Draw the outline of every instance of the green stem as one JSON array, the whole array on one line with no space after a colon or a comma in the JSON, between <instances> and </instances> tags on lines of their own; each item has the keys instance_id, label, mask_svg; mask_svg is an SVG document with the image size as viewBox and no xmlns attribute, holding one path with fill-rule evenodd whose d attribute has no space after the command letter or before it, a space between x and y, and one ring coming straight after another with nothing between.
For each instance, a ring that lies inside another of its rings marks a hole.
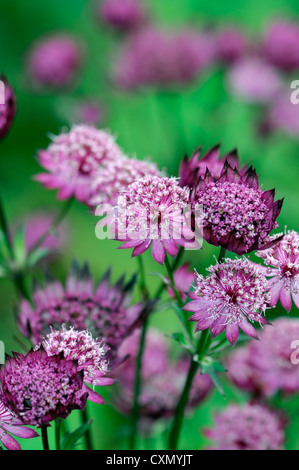
<instances>
[{"instance_id":1,"label":"green stem","mask_svg":"<svg viewBox=\"0 0 299 470\"><path fill-rule=\"evenodd\" d=\"M149 297L149 292L146 285L145 275L145 271L143 261L142 256L138 256L137 259L139 266L139 272L140 276L139 277L139 281L140 289L143 300L147 300Z\"/></svg>"},{"instance_id":2,"label":"green stem","mask_svg":"<svg viewBox=\"0 0 299 470\"><path fill-rule=\"evenodd\" d=\"M59 418L57 418L55 422L55 434L56 450L60 450L60 444L61 426L61 419Z\"/></svg>"},{"instance_id":3,"label":"green stem","mask_svg":"<svg viewBox=\"0 0 299 470\"><path fill-rule=\"evenodd\" d=\"M11 238L8 225L6 216L3 203L1 197L0 200L0 223L1 229L3 232L4 237L6 245L12 260L14 259L14 254L11 241Z\"/></svg>"},{"instance_id":4,"label":"green stem","mask_svg":"<svg viewBox=\"0 0 299 470\"><path fill-rule=\"evenodd\" d=\"M167 254L165 256L165 260L164 262L168 276L170 281L171 287L173 291L178 303L180 307L183 307L183 303L184 304L180 295L175 285L174 281L172 268L170 265L169 260Z\"/></svg>"},{"instance_id":5,"label":"green stem","mask_svg":"<svg viewBox=\"0 0 299 470\"><path fill-rule=\"evenodd\" d=\"M226 250L227 252L226 248L222 247L221 247L218 258L218 263L222 263L226 255Z\"/></svg>"},{"instance_id":6,"label":"green stem","mask_svg":"<svg viewBox=\"0 0 299 470\"><path fill-rule=\"evenodd\" d=\"M50 450L49 448L48 435L47 430L47 426L43 425L41 428L42 438L43 448L45 451L49 451Z\"/></svg>"},{"instance_id":7,"label":"green stem","mask_svg":"<svg viewBox=\"0 0 299 470\"><path fill-rule=\"evenodd\" d=\"M92 440L90 430L90 428L88 428L85 433L84 436L86 447L87 449L85 450L92 450L93 446L92 445ZM85 409L81 410L81 414L82 424L84 424L88 422L88 416L87 407L86 405Z\"/></svg>"}]
</instances>

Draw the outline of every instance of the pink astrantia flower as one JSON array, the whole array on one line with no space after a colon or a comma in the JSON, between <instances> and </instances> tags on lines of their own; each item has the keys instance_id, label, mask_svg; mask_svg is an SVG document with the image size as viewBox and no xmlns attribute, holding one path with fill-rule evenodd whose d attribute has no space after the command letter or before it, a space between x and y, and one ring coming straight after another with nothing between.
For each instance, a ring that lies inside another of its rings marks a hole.
<instances>
[{"instance_id":1,"label":"pink astrantia flower","mask_svg":"<svg viewBox=\"0 0 299 470\"><path fill-rule=\"evenodd\" d=\"M250 261L244 258L236 259L232 260L227 258L223 263L214 265L206 270L210 273L207 277L197 274L195 291L189 295L193 300L184 307L185 311L195 312L189 320L197 322L196 331L206 330L210 327L212 337L216 337L225 330L226 337L231 344L235 345L239 335L239 328L250 337L257 338L257 333L251 323L256 322L260 324L266 324L265 311L269 306L270 296L268 292L268 284L265 276L260 273Z\"/></svg>"},{"instance_id":2,"label":"pink astrantia flower","mask_svg":"<svg viewBox=\"0 0 299 470\"><path fill-rule=\"evenodd\" d=\"M192 270L191 272L189 266L186 262L185 264L181 265L173 274L174 283L182 300L186 300L188 291L189 291L196 278L195 274ZM168 293L171 297L175 298L175 296L172 288L170 286L168 289Z\"/></svg>"},{"instance_id":3,"label":"pink astrantia flower","mask_svg":"<svg viewBox=\"0 0 299 470\"><path fill-rule=\"evenodd\" d=\"M119 345L140 323L147 312L147 304L143 303L131 304L132 292L136 278L134 277L126 284L123 277L112 286L110 279L111 274L109 270L94 289L94 282L87 266L80 267L77 263L73 263L66 281L66 287L56 280L50 279L44 287L37 287L33 295L33 306L24 299L21 303L18 315L18 324L21 331L24 335L29 337L34 345L41 343L44 337L51 332L51 327L59 330L63 326L72 327L76 330L89 330L94 338L100 338L110 349L106 354L110 362L116 356Z\"/></svg>"},{"instance_id":4,"label":"pink astrantia flower","mask_svg":"<svg viewBox=\"0 0 299 470\"><path fill-rule=\"evenodd\" d=\"M269 281L269 291L271 295L271 299L270 302L272 307L275 307L279 299L284 309L289 312L291 309L293 300L297 308L299 308L299 234L292 230L286 233L275 245L265 250L257 252L256 255L264 260L264 262L267 267L259 266L259 268L264 275L271 278Z\"/></svg>"},{"instance_id":5,"label":"pink astrantia flower","mask_svg":"<svg viewBox=\"0 0 299 470\"><path fill-rule=\"evenodd\" d=\"M58 189L58 199L64 199L74 197L83 203L87 203L91 194L91 184L98 172L110 162L120 158L122 152L112 136L107 132L103 130L99 130L90 125L74 125L68 133L63 133L53 138L53 140L48 149L39 153L39 164L49 172L36 175L36 179L42 183L47 189Z\"/></svg>"},{"instance_id":6,"label":"pink astrantia flower","mask_svg":"<svg viewBox=\"0 0 299 470\"><path fill-rule=\"evenodd\" d=\"M159 176L149 176L138 180L130 185L124 194L121 204L118 208L118 219L122 228L117 238L125 243L119 248L133 248L132 256L136 256L140 255L152 246L152 253L153 257L158 263L163 264L165 259L165 251L174 258L178 252L178 245L185 246L197 246L194 238L194 234L186 222L184 212L188 205L188 200L189 192L188 188L181 188L175 178L171 178Z\"/></svg>"},{"instance_id":7,"label":"pink astrantia flower","mask_svg":"<svg viewBox=\"0 0 299 470\"><path fill-rule=\"evenodd\" d=\"M141 416L143 421L147 419L154 420L161 418L168 418L173 416L177 403L185 383L186 376L190 362L187 357L179 357L176 361L170 360L170 347L164 334L152 328L147 333L142 366L142 390L140 398ZM117 377L119 380L119 389L115 397L115 401L118 407L126 414L130 413L132 406L135 375L135 368L139 342L140 338L140 331L136 329L133 334L125 340L119 353L130 356L117 370ZM203 401L212 389L212 383L207 374L202 374L198 373L195 377L192 386L187 407L189 410Z\"/></svg>"},{"instance_id":8,"label":"pink astrantia flower","mask_svg":"<svg viewBox=\"0 0 299 470\"><path fill-rule=\"evenodd\" d=\"M272 325L262 330L260 336L260 341L250 342L245 346L233 352L228 358L226 366L230 377L237 387L247 391L258 397L270 397L281 391L285 396L299 392L298 355L299 320L295 318L280 318L274 321Z\"/></svg>"},{"instance_id":9,"label":"pink astrantia flower","mask_svg":"<svg viewBox=\"0 0 299 470\"><path fill-rule=\"evenodd\" d=\"M226 160L219 179L213 178L208 168L204 177L200 178L192 195L194 207L201 206L203 210L203 216L198 220L202 226L204 239L209 243L215 246L221 246L239 255L245 254L257 249L261 250L269 247L278 242L269 236L270 232L278 226L276 220L281 210L283 200L274 201L275 190L262 191L259 187L258 176L251 166L248 171L233 169Z\"/></svg>"},{"instance_id":10,"label":"pink astrantia flower","mask_svg":"<svg viewBox=\"0 0 299 470\"><path fill-rule=\"evenodd\" d=\"M215 39L216 56L222 61L229 64L241 58L247 51L249 47L247 40L243 33L239 30L232 26L224 29L216 34Z\"/></svg>"},{"instance_id":11,"label":"pink astrantia flower","mask_svg":"<svg viewBox=\"0 0 299 470\"><path fill-rule=\"evenodd\" d=\"M74 80L74 78L78 71L82 61L82 52L81 47L75 39L69 35L65 34L53 34L35 42L29 52L27 61L28 73L34 87L40 88L61 89L69 86Z\"/></svg>"},{"instance_id":12,"label":"pink astrantia flower","mask_svg":"<svg viewBox=\"0 0 299 470\"><path fill-rule=\"evenodd\" d=\"M291 94L289 90L279 93L275 99L268 110L265 122L267 131L281 131L294 138L299 135L299 106L291 102Z\"/></svg>"},{"instance_id":13,"label":"pink astrantia flower","mask_svg":"<svg viewBox=\"0 0 299 470\"><path fill-rule=\"evenodd\" d=\"M0 442L6 449L11 450L21 450L21 447L19 443L13 436L19 437L27 439L36 437L39 435L33 429L26 427L22 421L8 408L0 401Z\"/></svg>"},{"instance_id":14,"label":"pink astrantia flower","mask_svg":"<svg viewBox=\"0 0 299 470\"><path fill-rule=\"evenodd\" d=\"M145 18L145 13L143 9L142 2L139 0L106 0L100 3L99 7L98 12L100 19L110 26L116 29L123 30L130 30L142 24Z\"/></svg>"},{"instance_id":15,"label":"pink astrantia flower","mask_svg":"<svg viewBox=\"0 0 299 470\"><path fill-rule=\"evenodd\" d=\"M96 403L103 404L104 400L99 394L89 388L86 384L92 385L92 387L101 386L112 385L115 381L109 377L105 377L109 371L109 362L106 358L106 354L109 349L100 341L93 339L89 331L85 330L76 330L71 327L67 330L64 326L61 330L52 330L45 338L41 344L49 356L57 355L62 353L67 360L75 360L78 364L78 370L83 372L83 378L84 382L83 386L83 390L88 393L88 399ZM39 344L36 349L40 348Z\"/></svg>"},{"instance_id":16,"label":"pink astrantia flower","mask_svg":"<svg viewBox=\"0 0 299 470\"><path fill-rule=\"evenodd\" d=\"M288 72L299 68L299 51L297 46L299 39L299 28L298 23L285 20L277 20L270 25L266 32L263 45L263 51L266 58L269 61L275 66L280 68L284 71Z\"/></svg>"},{"instance_id":17,"label":"pink astrantia flower","mask_svg":"<svg viewBox=\"0 0 299 470\"><path fill-rule=\"evenodd\" d=\"M14 353L13 357L7 357L5 365L0 367L0 376L1 390L0 395L4 405L10 408L24 424L40 426L45 425L59 417L66 418L73 409L84 409L88 395L83 389L83 373L78 370L78 365L76 361L67 360L60 355L57 355L49 357L44 349L40 348L37 352L32 350L25 355Z\"/></svg>"},{"instance_id":18,"label":"pink astrantia flower","mask_svg":"<svg viewBox=\"0 0 299 470\"><path fill-rule=\"evenodd\" d=\"M256 404L244 404L242 405L232 404L216 415L214 427L205 431L205 435L212 440L211 450L281 450L283 446L285 438L284 433L284 424L280 416L273 411L262 405Z\"/></svg>"},{"instance_id":19,"label":"pink astrantia flower","mask_svg":"<svg viewBox=\"0 0 299 470\"><path fill-rule=\"evenodd\" d=\"M12 88L11 87L4 75L0 76L0 80L2 83L2 87L4 84L4 89L0 91L0 139L4 138L8 133L11 127L16 111L16 98ZM2 95L1 91L3 93L3 97Z\"/></svg>"}]
</instances>

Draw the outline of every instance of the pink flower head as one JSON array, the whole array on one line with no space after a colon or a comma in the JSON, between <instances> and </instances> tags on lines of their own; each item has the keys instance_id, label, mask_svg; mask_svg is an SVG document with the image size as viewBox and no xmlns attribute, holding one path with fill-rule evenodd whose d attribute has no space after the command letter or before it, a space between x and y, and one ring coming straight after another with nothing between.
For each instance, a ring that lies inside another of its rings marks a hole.
<instances>
[{"instance_id":1,"label":"pink flower head","mask_svg":"<svg viewBox=\"0 0 299 470\"><path fill-rule=\"evenodd\" d=\"M109 362L106 358L106 354L109 349L100 341L93 339L89 331L85 330L74 330L71 326L68 330L63 326L61 330L52 330L45 338L41 344L49 356L57 355L61 353L68 360L72 360L77 361L79 371L83 370L83 379L84 381L83 390L88 393L88 399L94 402L104 404L104 399L85 384L91 384L92 387L110 385L114 383L114 380L105 376L109 371L108 366ZM36 349L40 348L39 344Z\"/></svg>"},{"instance_id":2,"label":"pink flower head","mask_svg":"<svg viewBox=\"0 0 299 470\"><path fill-rule=\"evenodd\" d=\"M246 38L242 32L234 27L228 27L217 33L215 39L216 54L219 59L225 63L229 64L239 59L244 56L248 49L248 43Z\"/></svg>"},{"instance_id":3,"label":"pink flower head","mask_svg":"<svg viewBox=\"0 0 299 470\"><path fill-rule=\"evenodd\" d=\"M164 335L160 332L154 329L150 329L147 334L142 366L142 390L140 398L141 412L141 416L143 420L153 420L161 418L168 418L173 416L177 403L183 388L190 361L185 357L180 357L177 361L170 360L170 347ZM117 377L119 380L120 388L115 399L117 406L125 413L130 413L132 406L136 359L137 355L140 335L140 331L136 330L123 344L120 351L122 355L129 355L128 359L117 369ZM212 383L209 377L205 374L196 374L191 390L187 407L190 409L202 402L211 390Z\"/></svg>"},{"instance_id":4,"label":"pink flower head","mask_svg":"<svg viewBox=\"0 0 299 470\"><path fill-rule=\"evenodd\" d=\"M138 256L144 252L152 246L152 253L153 257L158 263L163 264L165 259L165 251L174 258L178 252L178 246L195 245L194 235L185 220L184 210L188 207L189 188L181 188L175 178L171 178L159 176L149 176L138 180L130 185L124 194L121 203L118 207L118 217L122 227L122 234L118 236L119 240L124 242L120 248L133 248L132 256Z\"/></svg>"},{"instance_id":5,"label":"pink flower head","mask_svg":"<svg viewBox=\"0 0 299 470\"><path fill-rule=\"evenodd\" d=\"M28 252L33 248L35 244L50 228L53 220L53 216L43 213L35 214L25 221L25 238L26 248ZM55 234L49 234L42 244L42 248L48 249L52 251L56 250L64 244L65 238L65 226L60 226Z\"/></svg>"},{"instance_id":6,"label":"pink flower head","mask_svg":"<svg viewBox=\"0 0 299 470\"><path fill-rule=\"evenodd\" d=\"M11 127L16 111L16 98L12 88L11 87L6 78L2 75L0 78L0 139L4 138L8 133Z\"/></svg>"},{"instance_id":7,"label":"pink flower head","mask_svg":"<svg viewBox=\"0 0 299 470\"><path fill-rule=\"evenodd\" d=\"M251 323L256 322L260 324L266 324L267 322L264 316L266 310L269 306L270 296L267 291L268 289L268 284L265 276L260 273L250 261L244 258L237 259L232 260L227 257L223 263L214 265L206 270L210 273L207 277L197 274L195 291L189 295L193 300L183 308L187 311L195 312L189 320L197 322L196 331L206 330L210 327L212 337L216 337L225 330L227 340L234 346L239 336L239 328L246 334L253 338L257 338L257 334Z\"/></svg>"},{"instance_id":8,"label":"pink flower head","mask_svg":"<svg viewBox=\"0 0 299 470\"><path fill-rule=\"evenodd\" d=\"M48 149L39 153L39 164L49 172L37 175L36 179L42 183L47 189L58 189L58 199L65 199L73 197L84 203L88 203L91 192L91 186L94 179L100 170L111 162L119 159L122 152L116 143L114 138L107 132L103 130L99 130L92 126L88 125L74 125L68 133L64 133L54 137Z\"/></svg>"},{"instance_id":9,"label":"pink flower head","mask_svg":"<svg viewBox=\"0 0 299 470\"><path fill-rule=\"evenodd\" d=\"M260 341L251 342L244 347L233 352L228 358L227 365L228 373L231 379L240 389L248 391L259 397L270 397L281 391L286 395L298 393L299 389L298 356L299 319L280 318L274 321L272 325L262 330L260 336Z\"/></svg>"},{"instance_id":10,"label":"pink flower head","mask_svg":"<svg viewBox=\"0 0 299 470\"><path fill-rule=\"evenodd\" d=\"M232 168L239 168L239 157L236 149L233 150L220 158L220 145L216 145L205 154L201 155L202 148L200 146L194 153L189 160L185 155L181 163L179 171L180 185L183 187L187 186L193 188L197 183L199 178L204 177L208 168L209 171L214 179L219 179L226 160L230 164Z\"/></svg>"},{"instance_id":11,"label":"pink flower head","mask_svg":"<svg viewBox=\"0 0 299 470\"><path fill-rule=\"evenodd\" d=\"M200 34L190 30L171 33L165 31L161 31L148 27L140 30L130 37L124 47L116 63L115 76L115 81L121 87L127 89L135 89L139 87L154 86L162 88L169 88L187 84L195 80L200 72L211 64L215 57L213 41L206 33Z\"/></svg>"},{"instance_id":12,"label":"pink flower head","mask_svg":"<svg viewBox=\"0 0 299 470\"><path fill-rule=\"evenodd\" d=\"M100 19L110 26L116 29L123 30L131 30L136 27L141 25L144 21L145 17L145 13L143 9L142 2L139 0L105 0L99 4L99 12L98 12Z\"/></svg>"},{"instance_id":13,"label":"pink flower head","mask_svg":"<svg viewBox=\"0 0 299 470\"><path fill-rule=\"evenodd\" d=\"M268 111L266 118L266 124L267 128L271 131L281 131L292 137L295 137L299 135L299 108L298 104L292 103L291 98L291 94L289 90L279 93L278 95L271 105Z\"/></svg>"},{"instance_id":14,"label":"pink flower head","mask_svg":"<svg viewBox=\"0 0 299 470\"><path fill-rule=\"evenodd\" d=\"M73 37L65 34L52 34L36 42L32 47L29 53L28 60L28 72L34 86L39 88L62 89L72 84L81 64L82 58L82 54L81 47Z\"/></svg>"},{"instance_id":15,"label":"pink flower head","mask_svg":"<svg viewBox=\"0 0 299 470\"><path fill-rule=\"evenodd\" d=\"M12 435L23 438L27 439L39 436L33 429L26 427L22 421L8 408L7 408L0 399L0 442L6 449L11 450L21 450L21 447L19 443Z\"/></svg>"},{"instance_id":16,"label":"pink flower head","mask_svg":"<svg viewBox=\"0 0 299 470\"><path fill-rule=\"evenodd\" d=\"M221 246L239 255L245 254L257 249L261 250L273 245L276 241L269 236L270 232L278 226L276 220L281 210L283 200L274 201L275 190L264 191L260 189L257 175L251 166L246 172L233 169L226 161L218 179L213 178L208 168L204 178L200 178L192 196L195 207L201 206L203 214L199 221L202 226L204 239L209 243L215 246Z\"/></svg>"},{"instance_id":17,"label":"pink flower head","mask_svg":"<svg viewBox=\"0 0 299 470\"><path fill-rule=\"evenodd\" d=\"M212 443L211 450L282 450L285 438L284 433L284 425L280 416L263 405L257 404L245 404L239 405L235 404L231 404L223 411L217 414L215 420L215 426L205 432L206 436L211 439Z\"/></svg>"},{"instance_id":18,"label":"pink flower head","mask_svg":"<svg viewBox=\"0 0 299 470\"><path fill-rule=\"evenodd\" d=\"M0 366L1 399L5 406L9 407L17 416L21 420L23 424L40 426L45 425L59 417L66 418L73 409L83 409L86 403L87 393L82 389L83 383L83 373L78 370L77 362L68 360L59 355L49 357L44 349L41 348L37 351L30 351L25 355L15 353L13 357L6 358L5 366Z\"/></svg>"},{"instance_id":19,"label":"pink flower head","mask_svg":"<svg viewBox=\"0 0 299 470\"><path fill-rule=\"evenodd\" d=\"M282 81L280 75L274 67L260 58L256 57L246 57L234 63L228 73L228 85L230 92L247 102L258 103L271 102L282 89Z\"/></svg>"},{"instance_id":20,"label":"pink flower head","mask_svg":"<svg viewBox=\"0 0 299 470\"><path fill-rule=\"evenodd\" d=\"M265 250L257 252L256 255L264 260L267 267L258 267L265 276L270 277L269 284L269 291L271 295L270 303L272 307L275 307L279 299L284 309L289 312L291 309L293 300L297 308L299 308L299 234L292 230L286 233L275 245ZM278 237L277 236L273 236L274 240Z\"/></svg>"},{"instance_id":21,"label":"pink flower head","mask_svg":"<svg viewBox=\"0 0 299 470\"><path fill-rule=\"evenodd\" d=\"M95 126L101 123L103 119L103 111L101 107L96 100L86 99L78 102L75 107L75 113L77 116L77 122L81 123L90 124Z\"/></svg>"},{"instance_id":22,"label":"pink flower head","mask_svg":"<svg viewBox=\"0 0 299 470\"><path fill-rule=\"evenodd\" d=\"M173 273L174 283L183 301L187 298L187 294L194 282L196 278L194 271L190 271L189 265L186 263L182 265ZM171 297L175 298L175 296L172 288L170 286L168 289L168 293Z\"/></svg>"},{"instance_id":23,"label":"pink flower head","mask_svg":"<svg viewBox=\"0 0 299 470\"><path fill-rule=\"evenodd\" d=\"M284 71L288 72L299 68L299 51L297 46L299 39L299 26L294 22L283 20L278 20L270 25L265 35L263 47L265 57L275 66L280 68Z\"/></svg>"},{"instance_id":24,"label":"pink flower head","mask_svg":"<svg viewBox=\"0 0 299 470\"><path fill-rule=\"evenodd\" d=\"M110 270L105 274L94 290L93 281L87 265L80 267L77 263L73 263L66 281L66 287L56 280L50 279L44 287L37 287L33 295L33 306L24 299L21 303L18 318L18 324L21 331L24 335L29 337L34 345L41 343L46 335L51 332L51 327L59 330L63 326L72 327L76 330L89 330L94 338L99 337L110 349L107 353L107 358L111 361L116 355L119 346L126 336L130 334L134 328L138 326L147 312L148 305L144 303L130 304L135 280L135 276L126 284L123 277L114 285L110 285Z\"/></svg>"}]
</instances>

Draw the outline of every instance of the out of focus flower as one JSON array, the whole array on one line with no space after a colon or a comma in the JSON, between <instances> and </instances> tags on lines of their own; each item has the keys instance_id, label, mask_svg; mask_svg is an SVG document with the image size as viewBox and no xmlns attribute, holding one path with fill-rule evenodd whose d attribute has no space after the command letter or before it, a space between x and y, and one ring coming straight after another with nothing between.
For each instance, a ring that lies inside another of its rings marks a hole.
<instances>
[{"instance_id":1,"label":"out of focus flower","mask_svg":"<svg viewBox=\"0 0 299 470\"><path fill-rule=\"evenodd\" d=\"M272 103L268 111L266 118L266 123L268 131L280 131L284 132L292 137L295 137L299 135L299 105L291 102L291 95L290 91L280 93Z\"/></svg>"},{"instance_id":2,"label":"out of focus flower","mask_svg":"<svg viewBox=\"0 0 299 470\"><path fill-rule=\"evenodd\" d=\"M245 254L257 249L261 250L272 246L276 241L269 236L270 232L278 226L276 220L281 210L283 200L274 201L275 190L264 191L260 189L257 174L251 167L246 170L239 171L231 167L226 161L219 178L215 180L207 168L204 178L200 178L192 196L193 205L203 207L203 216L199 221L203 228L203 237L209 243L216 246L221 246L239 255Z\"/></svg>"},{"instance_id":3,"label":"out of focus flower","mask_svg":"<svg viewBox=\"0 0 299 470\"><path fill-rule=\"evenodd\" d=\"M185 357L174 360L170 360L170 348L164 335L160 332L154 329L150 329L146 337L146 343L144 351L142 367L142 390L140 398L140 409L142 420L152 420L171 417L174 413L179 398L183 389L190 361ZM129 355L128 359L118 368L117 372L120 388L117 392L115 400L119 408L125 413L130 413L133 403L133 396L135 372L135 366L138 349L140 335L140 331L136 330L123 344L120 350L121 355ZM188 404L187 406L189 410L203 400L208 394L212 387L212 383L208 375L198 373L195 377L191 390Z\"/></svg>"},{"instance_id":4,"label":"out of focus flower","mask_svg":"<svg viewBox=\"0 0 299 470\"><path fill-rule=\"evenodd\" d=\"M115 381L109 377L105 377L109 371L109 363L106 358L106 354L109 349L100 341L93 339L89 331L85 330L76 330L72 328L67 329L63 327L59 330L53 330L46 336L41 344L36 347L36 351L42 345L49 356L58 355L62 352L65 359L70 360L77 361L78 365L78 371L83 371L83 377L84 383L82 388L88 395L88 399L96 403L104 404L104 400L100 395L86 385L89 384L94 388L96 386L104 386L113 384Z\"/></svg>"},{"instance_id":5,"label":"out of focus flower","mask_svg":"<svg viewBox=\"0 0 299 470\"><path fill-rule=\"evenodd\" d=\"M287 395L299 392L299 380L297 360L292 361L292 355L298 356L292 343L298 341L299 335L299 319L279 318L273 322L273 325L262 330L259 336L260 341L249 342L246 346L238 349L228 356L226 367L231 380L241 389L249 392L258 397L268 397L273 396L280 391Z\"/></svg>"},{"instance_id":6,"label":"out of focus flower","mask_svg":"<svg viewBox=\"0 0 299 470\"><path fill-rule=\"evenodd\" d=\"M13 357L6 358L5 366L0 366L0 377L1 389L0 396L3 404L11 409L24 424L29 425L35 425L39 427L48 423L60 417L65 419L73 409L82 409L85 407L87 395L82 389L83 381L83 373L78 371L77 361L67 360L60 355L50 356L41 348L37 351L30 351L25 355L15 353Z\"/></svg>"},{"instance_id":7,"label":"out of focus flower","mask_svg":"<svg viewBox=\"0 0 299 470\"><path fill-rule=\"evenodd\" d=\"M275 66L280 68L285 71L291 71L299 68L299 50L297 46L299 39L299 25L293 22L285 20L279 20L273 23L272 23L266 32L264 40L263 49L264 54L267 60Z\"/></svg>"},{"instance_id":8,"label":"out of focus flower","mask_svg":"<svg viewBox=\"0 0 299 470\"><path fill-rule=\"evenodd\" d=\"M98 173L102 168L119 159L123 154L112 135L103 130L99 130L92 126L83 124L73 126L68 133L63 133L54 137L47 150L39 152L39 164L49 172L37 175L36 179L42 183L46 188L59 190L58 195L59 200L74 197L83 203L87 203L91 194L91 185Z\"/></svg>"},{"instance_id":9,"label":"out of focus flower","mask_svg":"<svg viewBox=\"0 0 299 470\"><path fill-rule=\"evenodd\" d=\"M181 188L175 178L171 178L159 176L149 176L138 180L130 185L123 195L123 198L118 208L118 215L119 221L122 226L121 234L118 234L118 239L124 242L120 248L133 248L132 256L136 256L140 255L152 246L152 252L153 258L159 263L163 265L166 251L170 256L175 257L178 252L178 245L185 246L195 245L194 235L185 219L184 211L188 206L188 200L189 192L188 188Z\"/></svg>"},{"instance_id":10,"label":"out of focus flower","mask_svg":"<svg viewBox=\"0 0 299 470\"><path fill-rule=\"evenodd\" d=\"M2 75L0 78L0 139L4 138L8 133L11 127L16 111L16 98L12 88L11 87L6 78Z\"/></svg>"},{"instance_id":11,"label":"out of focus flower","mask_svg":"<svg viewBox=\"0 0 299 470\"><path fill-rule=\"evenodd\" d=\"M246 57L235 62L229 70L227 79L229 91L234 95L249 103L265 103L273 100L281 90L283 85L280 75L274 67L260 58L256 57Z\"/></svg>"},{"instance_id":12,"label":"out of focus flower","mask_svg":"<svg viewBox=\"0 0 299 470\"><path fill-rule=\"evenodd\" d=\"M40 39L34 43L29 52L27 59L28 74L33 87L45 89L63 89L72 85L82 63L82 50L81 46L76 39L69 35L65 34L52 34L44 38Z\"/></svg>"},{"instance_id":13,"label":"out of focus flower","mask_svg":"<svg viewBox=\"0 0 299 470\"><path fill-rule=\"evenodd\" d=\"M29 252L43 235L49 230L53 221L53 216L43 213L37 213L28 218L24 223L25 229L25 242L27 251ZM65 226L61 225L57 229L55 234L50 233L45 239L42 244L42 248L50 249L51 251L59 249L63 244L65 240Z\"/></svg>"},{"instance_id":14,"label":"out of focus flower","mask_svg":"<svg viewBox=\"0 0 299 470\"><path fill-rule=\"evenodd\" d=\"M100 338L110 349L107 353L107 359L111 360L116 356L119 346L122 342L142 320L147 311L147 304L139 303L130 305L135 280L135 276L126 284L123 277L114 285L110 285L110 271L108 271L94 290L93 281L87 265L80 267L77 263L73 263L66 281L66 288L60 282L50 279L44 287L38 287L33 294L33 306L25 300L22 301L19 311L18 322L20 330L24 335L29 337L34 345L41 343L44 337L51 332L51 327L58 330L63 326L72 327L76 330L89 330L94 338Z\"/></svg>"},{"instance_id":15,"label":"out of focus flower","mask_svg":"<svg viewBox=\"0 0 299 470\"><path fill-rule=\"evenodd\" d=\"M150 28L144 28L129 38L116 64L115 79L116 83L121 87L127 89L133 89L146 86L154 86L168 89L172 87L187 84L195 80L199 73L208 66L209 66L214 59L214 47L212 39L205 33L200 34L192 31L184 31L176 33L171 33Z\"/></svg>"},{"instance_id":16,"label":"out of focus flower","mask_svg":"<svg viewBox=\"0 0 299 470\"><path fill-rule=\"evenodd\" d=\"M126 31L135 28L143 23L145 18L145 14L144 9L140 0L105 0L99 4L98 11L99 18L104 22L113 28Z\"/></svg>"},{"instance_id":17,"label":"out of focus flower","mask_svg":"<svg viewBox=\"0 0 299 470\"><path fill-rule=\"evenodd\" d=\"M13 436L19 437L27 439L39 436L33 429L26 427L22 421L8 408L0 401L0 442L6 449L11 450L21 450L21 447L19 443Z\"/></svg>"},{"instance_id":18,"label":"out of focus flower","mask_svg":"<svg viewBox=\"0 0 299 470\"><path fill-rule=\"evenodd\" d=\"M213 178L218 180L224 167L225 160L234 168L238 168L239 162L237 150L232 151L220 158L220 145L216 145L201 157L201 148L197 149L189 160L186 155L180 164L179 173L179 180L182 187L189 186L187 187L193 188L200 177L204 177L208 168Z\"/></svg>"},{"instance_id":19,"label":"out of focus flower","mask_svg":"<svg viewBox=\"0 0 299 470\"><path fill-rule=\"evenodd\" d=\"M94 125L99 125L103 118L103 111L98 103L94 100L89 100L85 99L87 100L82 100L78 102L75 108L75 115L77 115L76 120L77 122L82 123Z\"/></svg>"},{"instance_id":20,"label":"out of focus flower","mask_svg":"<svg viewBox=\"0 0 299 470\"><path fill-rule=\"evenodd\" d=\"M270 302L272 307L275 307L279 299L285 310L290 311L292 306L292 298L298 309L299 307L299 234L292 230L286 233L280 241L265 251L259 251L255 254L264 260L264 264L269 267L258 267L264 275L271 278L269 281L269 291L271 295L271 299Z\"/></svg>"},{"instance_id":21,"label":"out of focus flower","mask_svg":"<svg viewBox=\"0 0 299 470\"><path fill-rule=\"evenodd\" d=\"M261 274L249 260L242 258L233 260L226 258L223 263L212 266L206 270L210 273L207 277L197 274L195 292L188 295L193 299L183 309L187 311L195 312L189 320L197 322L196 331L206 330L210 328L212 337L216 337L225 330L227 340L234 346L239 336L239 328L250 337L257 338L257 334L252 323L266 324L265 311L269 306L270 296L268 292L268 284L265 276Z\"/></svg>"},{"instance_id":22,"label":"out of focus flower","mask_svg":"<svg viewBox=\"0 0 299 470\"><path fill-rule=\"evenodd\" d=\"M215 420L215 426L204 433L212 440L211 450L281 450L283 446L285 438L284 431L284 425L280 416L273 411L264 406L257 404L242 404L244 405L231 404L223 411L217 414Z\"/></svg>"},{"instance_id":23,"label":"out of focus flower","mask_svg":"<svg viewBox=\"0 0 299 470\"><path fill-rule=\"evenodd\" d=\"M243 33L237 29L233 27L229 27L224 29L216 34L215 41L216 55L219 60L229 64L239 59L244 56L248 49L248 43L246 38Z\"/></svg>"},{"instance_id":24,"label":"out of focus flower","mask_svg":"<svg viewBox=\"0 0 299 470\"><path fill-rule=\"evenodd\" d=\"M173 274L174 283L178 292L179 293L182 300L184 300L187 298L187 294L190 289L196 278L195 274L192 270L191 272L189 266L186 262L185 264L181 265ZM176 298L175 297L173 290L170 286L168 289L168 294L172 297Z\"/></svg>"}]
</instances>

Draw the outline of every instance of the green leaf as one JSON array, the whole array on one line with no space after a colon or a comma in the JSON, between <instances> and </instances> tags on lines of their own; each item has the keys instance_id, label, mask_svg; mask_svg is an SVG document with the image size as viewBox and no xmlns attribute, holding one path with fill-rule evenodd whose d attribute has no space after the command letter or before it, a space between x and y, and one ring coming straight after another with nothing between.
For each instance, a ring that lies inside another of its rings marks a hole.
<instances>
[{"instance_id":1,"label":"green leaf","mask_svg":"<svg viewBox=\"0 0 299 470\"><path fill-rule=\"evenodd\" d=\"M19 267L24 266L25 261L26 257L26 250L25 231L23 226L20 226L15 235L13 243L14 245L14 253L16 262Z\"/></svg>"},{"instance_id":2,"label":"green leaf","mask_svg":"<svg viewBox=\"0 0 299 470\"><path fill-rule=\"evenodd\" d=\"M209 357L206 357L200 361L198 361L201 367L202 374L203 373L207 373L210 377L215 386L222 396L224 397L225 395L222 383L219 377L218 372L226 372L226 370L220 362L216 361Z\"/></svg>"},{"instance_id":3,"label":"green leaf","mask_svg":"<svg viewBox=\"0 0 299 470\"><path fill-rule=\"evenodd\" d=\"M27 266L29 267L33 267L40 261L44 258L48 256L50 252L50 250L45 248L39 248L28 255L27 260Z\"/></svg>"},{"instance_id":4,"label":"green leaf","mask_svg":"<svg viewBox=\"0 0 299 470\"><path fill-rule=\"evenodd\" d=\"M72 432L68 432L63 436L62 441L61 450L72 450L78 442L84 435L89 429L92 423L92 420L89 420L74 431Z\"/></svg>"}]
</instances>

